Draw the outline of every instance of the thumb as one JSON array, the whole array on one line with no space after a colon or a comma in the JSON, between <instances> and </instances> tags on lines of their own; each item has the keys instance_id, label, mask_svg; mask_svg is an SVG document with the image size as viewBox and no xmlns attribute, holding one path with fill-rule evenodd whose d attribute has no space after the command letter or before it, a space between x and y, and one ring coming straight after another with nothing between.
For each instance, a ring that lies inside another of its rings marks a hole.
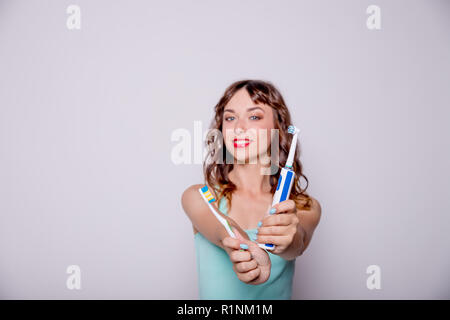
<instances>
[{"instance_id":1,"label":"thumb","mask_svg":"<svg viewBox=\"0 0 450 320\"><path fill-rule=\"evenodd\" d=\"M243 243L244 243L248 245L252 242L249 239L247 234L242 229L240 230L234 226L233 231L237 239Z\"/></svg>"},{"instance_id":2,"label":"thumb","mask_svg":"<svg viewBox=\"0 0 450 320\"><path fill-rule=\"evenodd\" d=\"M259 247L256 243L252 242L250 242L248 251L250 252L251 256L255 259L259 266L270 266L271 262L270 263L270 258L267 252L263 249Z\"/></svg>"},{"instance_id":3,"label":"thumb","mask_svg":"<svg viewBox=\"0 0 450 320\"><path fill-rule=\"evenodd\" d=\"M231 219L227 219L228 224L235 235L237 239L241 240L242 241L247 240L245 239L249 240L249 238L247 234L235 221Z\"/></svg>"},{"instance_id":4,"label":"thumb","mask_svg":"<svg viewBox=\"0 0 450 320\"><path fill-rule=\"evenodd\" d=\"M247 240L246 239L240 231L236 228L232 228L235 235L237 239L238 239L241 241Z\"/></svg>"}]
</instances>

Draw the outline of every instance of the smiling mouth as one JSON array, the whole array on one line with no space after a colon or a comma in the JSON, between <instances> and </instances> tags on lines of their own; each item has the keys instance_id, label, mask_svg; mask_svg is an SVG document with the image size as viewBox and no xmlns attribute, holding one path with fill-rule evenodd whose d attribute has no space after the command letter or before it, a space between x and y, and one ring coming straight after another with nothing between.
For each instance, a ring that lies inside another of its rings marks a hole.
<instances>
[{"instance_id":1,"label":"smiling mouth","mask_svg":"<svg viewBox=\"0 0 450 320\"><path fill-rule=\"evenodd\" d=\"M252 141L248 139L237 139L237 138L233 140L234 146L236 148L240 148L247 147Z\"/></svg>"}]
</instances>

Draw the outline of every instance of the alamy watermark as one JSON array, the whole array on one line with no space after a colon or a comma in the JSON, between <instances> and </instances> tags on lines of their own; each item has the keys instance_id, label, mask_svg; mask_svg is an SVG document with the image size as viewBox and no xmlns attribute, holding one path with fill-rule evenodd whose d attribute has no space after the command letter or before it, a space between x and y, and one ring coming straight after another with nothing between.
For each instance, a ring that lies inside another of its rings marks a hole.
<instances>
[{"instance_id":1,"label":"alamy watermark","mask_svg":"<svg viewBox=\"0 0 450 320\"><path fill-rule=\"evenodd\" d=\"M171 142L178 142L172 147L171 154L171 162L177 165L184 164L201 164L205 161L213 162L217 164L255 164L259 161L262 165L261 174L268 175L272 175L278 171L279 159L279 129L257 129L251 128L242 133L237 134L235 130L229 128L225 132L225 136L240 139L248 139L248 147L227 148L222 131L215 129L209 129L203 133L202 121L194 121L194 126L193 135L188 129L180 128L173 130L171 137ZM234 144L233 140L229 140L230 145Z\"/></svg>"},{"instance_id":2,"label":"alamy watermark","mask_svg":"<svg viewBox=\"0 0 450 320\"><path fill-rule=\"evenodd\" d=\"M70 290L80 290L81 288L81 270L79 266L77 265L69 265L66 270L66 274L70 274L67 279L66 282L66 287Z\"/></svg>"}]
</instances>

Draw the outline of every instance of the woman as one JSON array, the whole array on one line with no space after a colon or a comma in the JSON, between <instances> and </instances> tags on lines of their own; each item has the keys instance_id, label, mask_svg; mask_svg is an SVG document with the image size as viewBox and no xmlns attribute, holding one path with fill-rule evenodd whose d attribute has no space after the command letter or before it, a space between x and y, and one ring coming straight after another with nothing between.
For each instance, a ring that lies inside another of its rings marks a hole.
<instances>
[{"instance_id":1,"label":"woman","mask_svg":"<svg viewBox=\"0 0 450 320\"><path fill-rule=\"evenodd\" d=\"M211 127L216 134L210 135L207 141L209 152L204 164L205 184L194 185L185 190L182 196L182 206L193 225L197 259L200 299L291 299L295 259L305 251L320 220L321 210L319 202L307 194L300 186L300 177L307 179L302 172L302 166L299 158L300 150L297 146L293 168L296 175L289 200L277 203L267 216L277 184L280 169L286 162L292 137L287 131L288 126L292 124L290 114L280 93L271 83L257 80L242 80L234 83L227 88L223 96L215 107L215 115ZM217 200L220 211L232 225L238 238L231 238L209 210L198 190L206 184ZM269 155L272 159L271 148L274 128L279 135L278 163L274 174L267 174L275 164L262 161L264 155ZM269 243L274 245L273 251L266 251L257 246L254 241L261 243ZM222 136L224 146L220 144Z\"/></svg>"}]
</instances>

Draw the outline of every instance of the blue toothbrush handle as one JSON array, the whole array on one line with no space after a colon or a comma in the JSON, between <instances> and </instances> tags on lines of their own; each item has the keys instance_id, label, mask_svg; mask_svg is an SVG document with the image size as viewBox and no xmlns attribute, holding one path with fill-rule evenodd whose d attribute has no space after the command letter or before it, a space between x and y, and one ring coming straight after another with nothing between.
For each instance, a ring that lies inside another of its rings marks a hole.
<instances>
[{"instance_id":1,"label":"blue toothbrush handle","mask_svg":"<svg viewBox=\"0 0 450 320\"><path fill-rule=\"evenodd\" d=\"M286 200L289 199L290 194L292 187L295 175L294 171L289 168L286 167L281 169L276 191L273 198L272 207L276 204ZM270 251L271 250L275 249L273 244L265 244L265 246L271 248Z\"/></svg>"}]
</instances>

